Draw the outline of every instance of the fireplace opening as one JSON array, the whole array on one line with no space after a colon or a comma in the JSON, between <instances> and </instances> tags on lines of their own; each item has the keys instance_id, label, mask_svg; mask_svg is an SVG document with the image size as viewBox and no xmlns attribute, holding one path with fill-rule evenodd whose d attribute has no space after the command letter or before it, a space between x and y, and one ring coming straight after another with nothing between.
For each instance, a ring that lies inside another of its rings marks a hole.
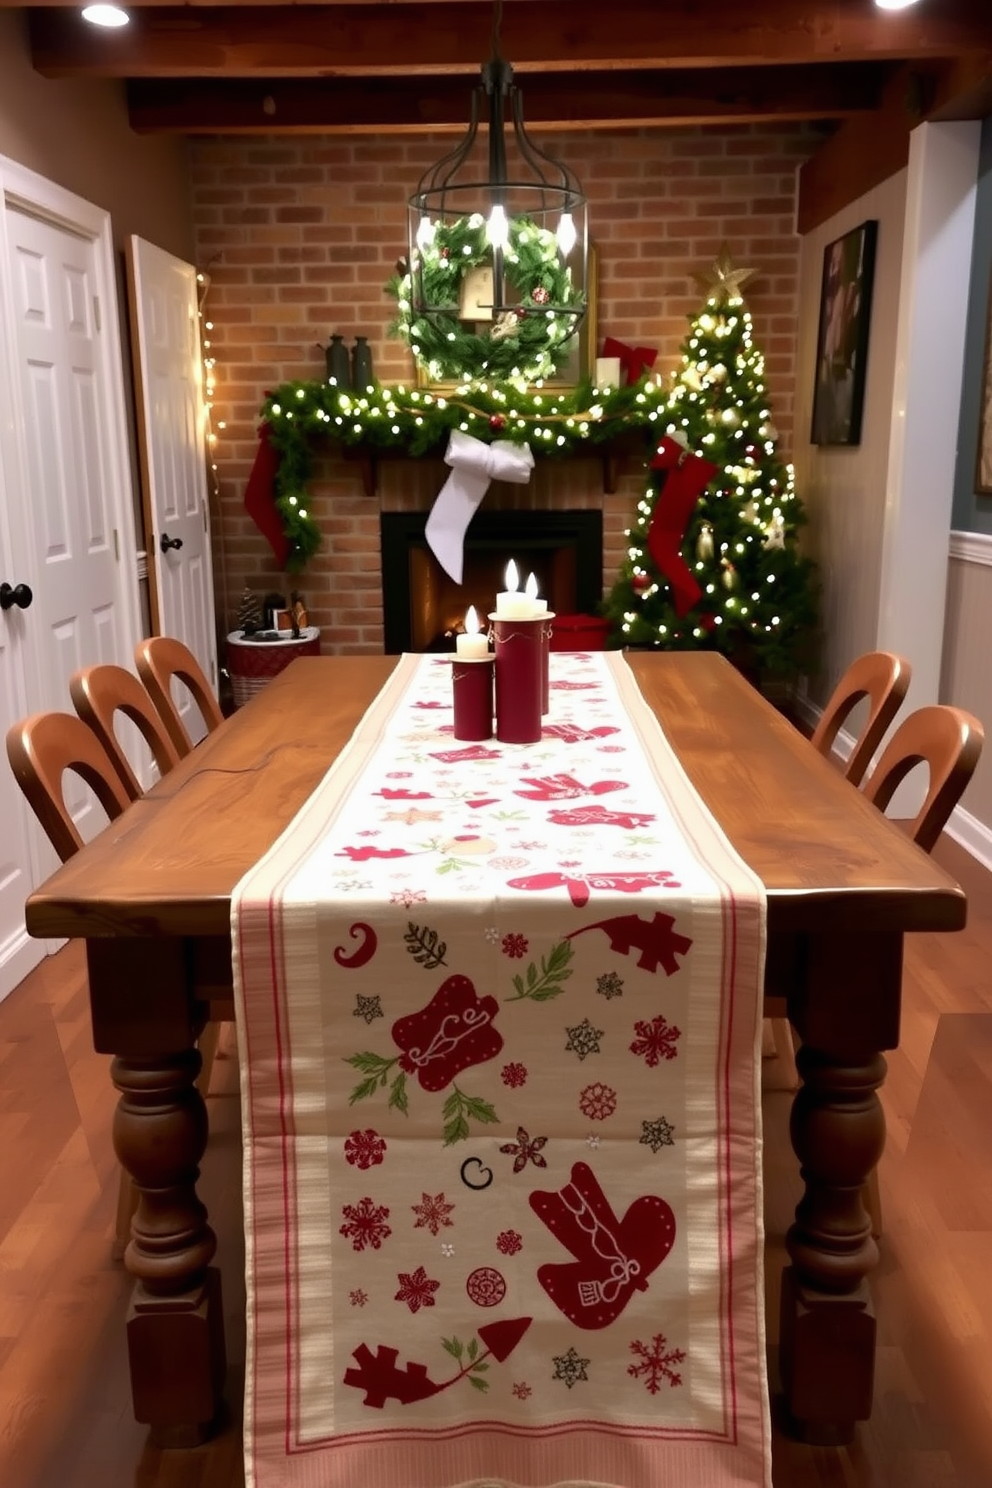
<instances>
[{"instance_id":1,"label":"fireplace opening","mask_svg":"<svg viewBox=\"0 0 992 1488\"><path fill-rule=\"evenodd\" d=\"M465 538L463 581L460 586L446 574L428 547L425 536L426 513L382 513L380 517L382 564L384 637L385 653L453 651L469 605L474 606L482 622L495 605L495 594L505 588L505 569L510 558L516 562L522 587L531 571L536 575L539 595L548 599L549 608L559 614L594 613L602 597L603 536L601 510L513 511L477 512Z\"/></svg>"}]
</instances>

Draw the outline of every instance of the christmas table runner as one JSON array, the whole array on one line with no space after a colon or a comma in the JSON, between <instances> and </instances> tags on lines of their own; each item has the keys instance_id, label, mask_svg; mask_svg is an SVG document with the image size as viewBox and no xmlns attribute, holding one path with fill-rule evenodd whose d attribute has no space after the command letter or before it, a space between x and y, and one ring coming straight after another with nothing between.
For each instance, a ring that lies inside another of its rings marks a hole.
<instances>
[{"instance_id":1,"label":"christmas table runner","mask_svg":"<svg viewBox=\"0 0 992 1488\"><path fill-rule=\"evenodd\" d=\"M538 745L462 744L452 738L451 665L440 657L404 657L309 803L234 894L232 921L242 1074L248 1305L245 1449L248 1488L442 1488L571 1485L653 1488L771 1485L763 1313L758 1078L764 937L764 893L694 792L620 655L553 653L550 714Z\"/></svg>"}]
</instances>

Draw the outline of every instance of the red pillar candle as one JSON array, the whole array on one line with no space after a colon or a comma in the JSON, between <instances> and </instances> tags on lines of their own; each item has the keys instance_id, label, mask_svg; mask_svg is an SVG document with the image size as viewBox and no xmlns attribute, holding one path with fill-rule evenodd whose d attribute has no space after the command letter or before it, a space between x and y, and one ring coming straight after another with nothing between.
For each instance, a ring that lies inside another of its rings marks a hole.
<instances>
[{"instance_id":1,"label":"red pillar candle","mask_svg":"<svg viewBox=\"0 0 992 1488\"><path fill-rule=\"evenodd\" d=\"M550 645L553 627L554 612L545 612L539 617L544 623L542 634L542 716L546 716L550 710L549 687L549 663Z\"/></svg>"},{"instance_id":2,"label":"red pillar candle","mask_svg":"<svg viewBox=\"0 0 992 1488\"><path fill-rule=\"evenodd\" d=\"M506 619L495 614L490 616L493 623L495 650L496 737L503 743L534 743L541 739L543 634L545 627L545 616Z\"/></svg>"},{"instance_id":3,"label":"red pillar candle","mask_svg":"<svg viewBox=\"0 0 992 1488\"><path fill-rule=\"evenodd\" d=\"M492 737L493 727L494 655L476 659L452 658L452 677L454 717L454 737L459 740L468 741L486 740Z\"/></svg>"}]
</instances>

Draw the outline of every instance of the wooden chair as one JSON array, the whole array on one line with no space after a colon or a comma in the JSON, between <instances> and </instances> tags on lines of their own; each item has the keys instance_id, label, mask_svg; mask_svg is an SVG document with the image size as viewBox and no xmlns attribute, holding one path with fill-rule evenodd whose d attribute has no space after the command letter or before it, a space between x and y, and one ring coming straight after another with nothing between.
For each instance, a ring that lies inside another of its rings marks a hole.
<instances>
[{"instance_id":1,"label":"wooden chair","mask_svg":"<svg viewBox=\"0 0 992 1488\"><path fill-rule=\"evenodd\" d=\"M984 729L980 721L967 711L948 705L929 705L914 711L895 731L863 788L865 795L884 812L900 783L918 766L927 765L929 779L925 800L908 829L914 841L926 852L931 852L974 772L983 749ZM873 1171L865 1189L864 1199L872 1222L872 1234L877 1237L883 1232L877 1172Z\"/></svg>"},{"instance_id":2,"label":"wooden chair","mask_svg":"<svg viewBox=\"0 0 992 1488\"><path fill-rule=\"evenodd\" d=\"M811 738L814 747L829 758L838 733L855 706L865 698L869 703L869 712L843 773L855 786L860 784L868 766L904 699L911 679L911 667L908 661L896 654L878 651L864 654L852 662L831 695Z\"/></svg>"},{"instance_id":3,"label":"wooden chair","mask_svg":"<svg viewBox=\"0 0 992 1488\"><path fill-rule=\"evenodd\" d=\"M907 660L893 653L877 651L864 654L852 662L834 690L811 737L812 745L827 758L831 757L834 743L844 723L859 702L868 699L868 714L843 772L853 785L860 785L868 766L904 699L911 679L911 666ZM791 1029L785 1014L784 999L768 998L766 1006L769 1015L764 1028L763 1054L776 1056L781 1062L784 1083L792 1089L798 1086Z\"/></svg>"},{"instance_id":4,"label":"wooden chair","mask_svg":"<svg viewBox=\"0 0 992 1488\"><path fill-rule=\"evenodd\" d=\"M187 755L194 746L183 723L171 691L172 678L176 677L188 687L205 722L207 731L211 732L223 722L223 714L207 679L191 651L182 643L170 637L152 637L140 641L135 651L135 660L138 673L180 757Z\"/></svg>"},{"instance_id":5,"label":"wooden chair","mask_svg":"<svg viewBox=\"0 0 992 1488\"><path fill-rule=\"evenodd\" d=\"M974 772L982 752L985 729L979 720L967 711L948 705L929 705L916 710L895 730L863 788L864 795L883 811L888 807L899 785L917 766L927 766L928 784L924 802L907 829L911 837L925 852L931 852ZM874 1170L865 1188L864 1200L872 1222L872 1233L877 1237L883 1232L877 1174Z\"/></svg>"},{"instance_id":6,"label":"wooden chair","mask_svg":"<svg viewBox=\"0 0 992 1488\"><path fill-rule=\"evenodd\" d=\"M84 844L65 801L64 778L67 770L78 774L93 791L111 821L120 816L141 791L135 780L136 796L132 796L124 784L115 759L108 753L96 731L79 717L57 711L33 715L11 726L6 735L6 751L15 777L61 861L68 861ZM130 1239L130 1225L137 1197L130 1177L122 1168L119 1183L114 1253L120 1259ZM197 1082L201 1095L206 1095L219 1034L218 1025L208 1022L198 1042L202 1063ZM107 667L78 672L72 682L98 671L121 672L141 692L140 684L121 668Z\"/></svg>"},{"instance_id":7,"label":"wooden chair","mask_svg":"<svg viewBox=\"0 0 992 1488\"><path fill-rule=\"evenodd\" d=\"M948 705L932 705L918 709L900 725L885 748L864 787L864 795L883 811L887 808L898 786L915 767L925 764L928 768L929 778L925 800L909 829L911 837L926 852L930 852L974 772L982 751L984 730L980 720L964 710Z\"/></svg>"},{"instance_id":8,"label":"wooden chair","mask_svg":"<svg viewBox=\"0 0 992 1488\"><path fill-rule=\"evenodd\" d=\"M137 677L122 667L110 664L100 664L77 671L70 680L70 694L77 713L99 740L110 759L129 798L134 801L144 793L120 744L115 729L116 714L121 713L135 724L148 745L163 777L179 762L179 755L145 689Z\"/></svg>"},{"instance_id":9,"label":"wooden chair","mask_svg":"<svg viewBox=\"0 0 992 1488\"><path fill-rule=\"evenodd\" d=\"M11 726L6 735L6 750L14 775L60 859L64 862L83 846L83 841L65 803L63 777L67 770L77 773L91 788L111 820L119 816L131 801L108 754L93 731L76 716L55 712L36 714Z\"/></svg>"}]
</instances>

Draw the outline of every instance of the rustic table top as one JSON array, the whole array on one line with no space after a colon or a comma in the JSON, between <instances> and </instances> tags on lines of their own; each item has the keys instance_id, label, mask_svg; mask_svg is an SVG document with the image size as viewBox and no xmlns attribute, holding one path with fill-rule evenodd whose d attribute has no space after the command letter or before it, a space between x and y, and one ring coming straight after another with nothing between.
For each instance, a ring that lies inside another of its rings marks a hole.
<instances>
[{"instance_id":1,"label":"rustic table top","mask_svg":"<svg viewBox=\"0 0 992 1488\"><path fill-rule=\"evenodd\" d=\"M299 658L28 898L26 916L29 933L40 937L213 936L228 934L231 890L295 815L342 748L397 662L393 656ZM769 932L810 933L958 929L966 922L966 895L953 879L885 818L721 657L711 653L630 653L628 663L693 783L736 848L767 886Z\"/></svg>"}]
</instances>

